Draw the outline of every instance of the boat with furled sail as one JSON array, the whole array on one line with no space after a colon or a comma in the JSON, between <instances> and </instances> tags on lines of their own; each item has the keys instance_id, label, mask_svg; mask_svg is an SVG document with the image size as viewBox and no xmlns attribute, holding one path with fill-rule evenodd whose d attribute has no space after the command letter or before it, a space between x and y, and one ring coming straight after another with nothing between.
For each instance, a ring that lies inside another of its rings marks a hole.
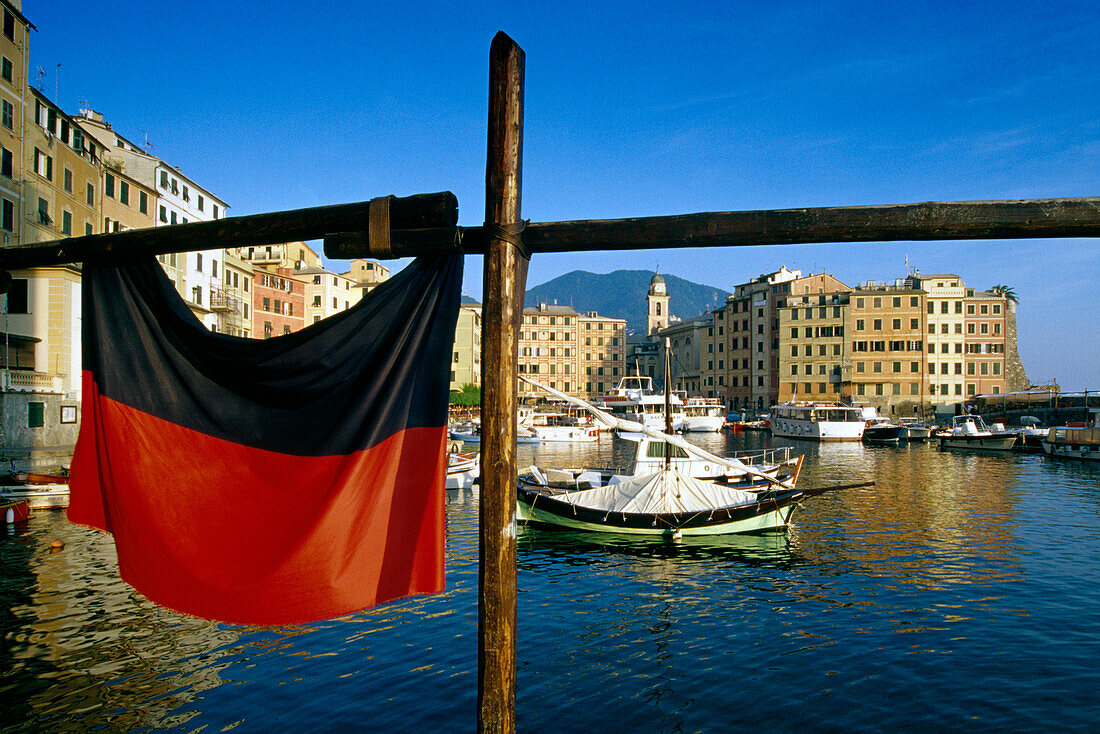
<instances>
[{"instance_id":1,"label":"boat with furled sail","mask_svg":"<svg viewBox=\"0 0 1100 734\"><path fill-rule=\"evenodd\" d=\"M638 433L661 442L665 453L658 470L634 476L611 477L607 483L582 489L562 489L551 484L549 477L535 467L519 480L517 515L518 523L591 531L667 536L768 532L786 527L799 501L838 487L804 490L796 489L797 471L783 477L733 458L719 457L685 441L681 436L653 429L638 422L623 420L595 407L521 376L524 381L589 410L597 420L618 430ZM712 477L696 477L691 470L673 460L674 447L719 469Z\"/></svg>"}]
</instances>

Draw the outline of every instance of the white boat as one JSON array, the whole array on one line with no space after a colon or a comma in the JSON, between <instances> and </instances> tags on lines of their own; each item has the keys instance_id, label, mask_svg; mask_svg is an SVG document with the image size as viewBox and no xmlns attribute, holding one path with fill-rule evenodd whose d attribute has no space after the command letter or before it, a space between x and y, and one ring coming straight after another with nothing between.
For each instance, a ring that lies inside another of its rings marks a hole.
<instances>
[{"instance_id":1,"label":"white boat","mask_svg":"<svg viewBox=\"0 0 1100 734\"><path fill-rule=\"evenodd\" d=\"M798 502L828 489L798 490L794 485L798 472L784 480L735 459L718 457L685 441L682 437L649 428L639 422L622 420L577 399L567 398L573 403L587 407L600 422L662 442L660 468L656 471L635 476L620 476L619 480L585 489L557 489L537 468L518 484L517 521L522 525L536 525L587 531L663 536L675 538L685 535L704 535L765 532L786 527ZM693 465L675 464L670 449L674 447L715 466L719 473L710 479L692 477ZM562 397L560 393L521 376L524 381Z\"/></svg>"},{"instance_id":2,"label":"white boat","mask_svg":"<svg viewBox=\"0 0 1100 734\"><path fill-rule=\"evenodd\" d=\"M532 413L528 420L522 427L533 433L541 443L556 442L587 442L598 441L600 432L599 427L587 416L578 416L569 412L540 413Z\"/></svg>"},{"instance_id":3,"label":"white boat","mask_svg":"<svg viewBox=\"0 0 1100 734\"><path fill-rule=\"evenodd\" d=\"M776 405L771 408L770 416L771 430L774 436L820 441L860 441L864 432L865 422L862 412L859 408L830 403L796 401Z\"/></svg>"},{"instance_id":4,"label":"white boat","mask_svg":"<svg viewBox=\"0 0 1100 734\"><path fill-rule=\"evenodd\" d=\"M456 451L456 447L452 447L452 451L448 453L445 489L469 489L479 478L480 472L480 453L476 451L464 452Z\"/></svg>"},{"instance_id":5,"label":"white boat","mask_svg":"<svg viewBox=\"0 0 1100 734\"><path fill-rule=\"evenodd\" d=\"M547 468L529 467L520 477L531 484L563 491L592 488L622 482L631 478L656 473L662 469L667 459L681 474L705 481L719 481L728 486L738 482L752 483L752 478L763 475L787 481L798 474L802 455L792 458L791 447L764 449L758 452L739 455L733 458L751 468L749 472L714 461L657 438L640 433L619 433L620 438L637 443L633 461L625 467L580 467Z\"/></svg>"},{"instance_id":6,"label":"white boat","mask_svg":"<svg viewBox=\"0 0 1100 734\"><path fill-rule=\"evenodd\" d=\"M636 422L651 428L661 430L666 427L665 406L666 396L654 388L652 378L648 376L627 376L621 378L617 386L596 401L596 405L619 419ZM683 402L676 394L669 394L668 399L671 409L671 425L673 432L682 430L684 421Z\"/></svg>"},{"instance_id":7,"label":"white boat","mask_svg":"<svg viewBox=\"0 0 1100 734\"><path fill-rule=\"evenodd\" d=\"M455 441L460 441L464 443L480 443L481 439L481 425L473 425L457 426L450 429L448 433L450 440ZM517 429L517 443L522 444L539 443L539 437L532 432L520 426Z\"/></svg>"},{"instance_id":8,"label":"white boat","mask_svg":"<svg viewBox=\"0 0 1100 734\"><path fill-rule=\"evenodd\" d=\"M684 400L683 411L683 424L682 431L687 432L719 432L724 426L726 421L724 405L716 398L691 397Z\"/></svg>"},{"instance_id":9,"label":"white boat","mask_svg":"<svg viewBox=\"0 0 1100 734\"><path fill-rule=\"evenodd\" d=\"M1045 453L1051 457L1068 458L1096 461L1100 459L1100 430L1098 426L1100 415L1100 409L1090 407L1091 421L1091 426L1070 426L1049 428L1047 437L1043 439L1042 446Z\"/></svg>"},{"instance_id":10,"label":"white boat","mask_svg":"<svg viewBox=\"0 0 1100 734\"><path fill-rule=\"evenodd\" d=\"M994 424L993 429L987 427L980 415L969 414L953 416L951 427L935 434L941 448L996 450L1011 450L1016 441L1015 432L1005 430L998 424Z\"/></svg>"},{"instance_id":11,"label":"white boat","mask_svg":"<svg viewBox=\"0 0 1100 734\"><path fill-rule=\"evenodd\" d=\"M14 501L26 501L30 510L47 509L63 509L68 507L70 495L69 485L60 483L37 483L35 484L28 484L0 486L0 499Z\"/></svg>"}]
</instances>

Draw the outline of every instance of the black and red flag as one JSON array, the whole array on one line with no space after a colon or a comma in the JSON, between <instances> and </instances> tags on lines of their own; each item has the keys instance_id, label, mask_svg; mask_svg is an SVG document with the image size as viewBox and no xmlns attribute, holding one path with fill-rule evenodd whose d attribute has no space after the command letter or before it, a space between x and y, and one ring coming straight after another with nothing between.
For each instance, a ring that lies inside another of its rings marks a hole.
<instances>
[{"instance_id":1,"label":"black and red flag","mask_svg":"<svg viewBox=\"0 0 1100 734\"><path fill-rule=\"evenodd\" d=\"M462 257L420 258L368 294L354 307L295 333L262 341L209 332L193 315L154 260L131 266L87 266L83 273L83 419L72 466L69 520L113 533L122 578L155 602L199 617L246 624L296 623L330 617L408 595L438 592L443 589L445 446L450 363L461 289Z\"/></svg>"}]
</instances>

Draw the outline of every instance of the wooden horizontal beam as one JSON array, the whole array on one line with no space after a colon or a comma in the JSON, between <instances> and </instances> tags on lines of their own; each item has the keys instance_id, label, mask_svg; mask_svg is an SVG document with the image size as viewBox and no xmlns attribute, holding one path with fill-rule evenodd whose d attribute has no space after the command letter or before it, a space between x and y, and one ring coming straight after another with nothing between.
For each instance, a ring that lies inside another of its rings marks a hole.
<instances>
[{"instance_id":1,"label":"wooden horizontal beam","mask_svg":"<svg viewBox=\"0 0 1100 734\"><path fill-rule=\"evenodd\" d=\"M832 207L724 212L607 220L584 220L527 224L521 239L530 253L789 244L900 241L1089 237L1100 237L1100 197L998 201L936 202L860 207ZM468 253L485 253L486 232L480 227L392 231L390 245L394 258L461 250ZM349 232L325 239L325 255L339 259L370 256L373 244L366 232Z\"/></svg>"},{"instance_id":2,"label":"wooden horizontal beam","mask_svg":"<svg viewBox=\"0 0 1100 734\"><path fill-rule=\"evenodd\" d=\"M441 192L403 197L379 197L370 201L261 214L79 237L0 248L0 271L77 262L126 260L149 255L254 246L318 239L335 232L369 230L373 206L376 219L388 208L388 227L392 229L455 227L458 217L458 201L452 192Z\"/></svg>"}]
</instances>

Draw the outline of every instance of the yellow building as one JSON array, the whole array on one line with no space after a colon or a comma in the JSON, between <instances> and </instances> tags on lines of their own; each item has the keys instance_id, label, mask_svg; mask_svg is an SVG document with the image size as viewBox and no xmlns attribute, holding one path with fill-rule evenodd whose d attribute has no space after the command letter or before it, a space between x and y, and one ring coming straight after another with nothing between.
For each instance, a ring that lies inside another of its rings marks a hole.
<instances>
[{"instance_id":1,"label":"yellow building","mask_svg":"<svg viewBox=\"0 0 1100 734\"><path fill-rule=\"evenodd\" d=\"M476 386L481 386L481 305L463 303L459 311L454 342L450 378L450 388L452 392L461 390L463 386L468 384Z\"/></svg>"},{"instance_id":2,"label":"yellow building","mask_svg":"<svg viewBox=\"0 0 1100 734\"><path fill-rule=\"evenodd\" d=\"M0 0L3 14L3 31L0 35L0 228L2 245L22 243L22 183L24 176L25 107L28 94L27 80L29 32L35 27L21 14L19 7L6 0Z\"/></svg>"}]
</instances>

